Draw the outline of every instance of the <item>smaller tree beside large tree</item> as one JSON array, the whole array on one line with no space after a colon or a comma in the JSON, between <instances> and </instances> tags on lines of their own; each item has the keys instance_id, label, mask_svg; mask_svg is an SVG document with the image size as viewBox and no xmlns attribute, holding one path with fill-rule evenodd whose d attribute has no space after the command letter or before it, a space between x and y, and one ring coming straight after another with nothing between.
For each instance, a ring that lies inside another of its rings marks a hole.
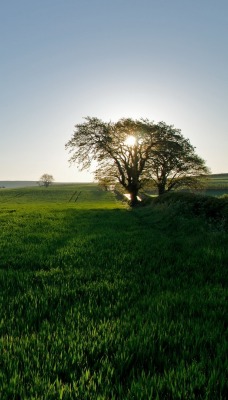
<instances>
[{"instance_id":1,"label":"smaller tree beside large tree","mask_svg":"<svg viewBox=\"0 0 228 400\"><path fill-rule=\"evenodd\" d=\"M157 123L157 129L154 135L156 145L152 150L149 157L148 166L146 171L149 182L157 188L159 195L174 189L183 188L199 188L202 182L201 177L209 174L209 170L205 163L206 162L195 153L195 148L190 144L189 140L183 137L180 130L168 125L163 122Z\"/></svg>"},{"instance_id":2,"label":"smaller tree beside large tree","mask_svg":"<svg viewBox=\"0 0 228 400\"><path fill-rule=\"evenodd\" d=\"M54 180L53 176L46 173L44 174L40 177L39 184L41 186L43 186L48 187Z\"/></svg>"}]
</instances>

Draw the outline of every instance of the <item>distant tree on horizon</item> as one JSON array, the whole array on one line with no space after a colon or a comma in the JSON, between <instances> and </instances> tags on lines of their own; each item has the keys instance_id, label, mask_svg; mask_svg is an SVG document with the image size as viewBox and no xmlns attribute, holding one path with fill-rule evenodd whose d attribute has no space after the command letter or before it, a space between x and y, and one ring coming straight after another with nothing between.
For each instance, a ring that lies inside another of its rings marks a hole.
<instances>
[{"instance_id":1,"label":"distant tree on horizon","mask_svg":"<svg viewBox=\"0 0 228 400\"><path fill-rule=\"evenodd\" d=\"M138 194L141 189L148 187L156 187L159 195L176 188L185 187L195 187L200 181L201 176L209 173L209 169L206 166L204 160L197 156L194 147L190 144L189 140L184 138L180 130L168 125L163 122L155 123L146 119L135 120L124 118L115 123L111 122L106 123L97 118L86 117L84 123L75 125L76 128L72 137L66 144L66 149L73 153L69 161L72 163L78 163L81 170L89 168L94 160L97 162L97 167L94 173L95 178L98 182L112 185L119 184L130 194L130 205L135 206L138 202Z\"/></svg>"},{"instance_id":2,"label":"distant tree on horizon","mask_svg":"<svg viewBox=\"0 0 228 400\"><path fill-rule=\"evenodd\" d=\"M43 186L48 187L54 180L53 176L49 174L46 173L44 174L40 177L39 184L41 186Z\"/></svg>"}]
</instances>

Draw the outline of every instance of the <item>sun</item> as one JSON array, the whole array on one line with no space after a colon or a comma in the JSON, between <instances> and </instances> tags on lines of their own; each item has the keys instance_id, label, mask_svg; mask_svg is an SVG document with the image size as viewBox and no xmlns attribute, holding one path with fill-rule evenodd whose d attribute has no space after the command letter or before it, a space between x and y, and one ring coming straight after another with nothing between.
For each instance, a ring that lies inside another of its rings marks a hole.
<instances>
[{"instance_id":1,"label":"sun","mask_svg":"<svg viewBox=\"0 0 228 400\"><path fill-rule=\"evenodd\" d=\"M124 143L129 147L131 147L135 145L136 143L136 138L134 136L130 135L126 138L126 139Z\"/></svg>"}]
</instances>

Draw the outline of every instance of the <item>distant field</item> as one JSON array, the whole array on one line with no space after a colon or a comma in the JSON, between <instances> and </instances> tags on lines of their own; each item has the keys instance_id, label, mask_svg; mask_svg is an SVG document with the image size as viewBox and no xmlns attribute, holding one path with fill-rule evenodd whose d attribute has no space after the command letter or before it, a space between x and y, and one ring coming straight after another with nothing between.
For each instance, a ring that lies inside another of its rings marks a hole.
<instances>
[{"instance_id":1,"label":"distant field","mask_svg":"<svg viewBox=\"0 0 228 400\"><path fill-rule=\"evenodd\" d=\"M107 208L113 207L113 204L116 204L116 200L111 193L102 191L97 184L91 183L84 184L69 184L52 185L47 188L45 187L31 187L11 189L6 189L0 190L0 204L8 203L37 205L38 203L55 204L76 204L82 207L87 207L99 208L103 206Z\"/></svg>"},{"instance_id":2,"label":"distant field","mask_svg":"<svg viewBox=\"0 0 228 400\"><path fill-rule=\"evenodd\" d=\"M214 174L210 176L209 177L207 181L206 180L205 188L202 192L202 193L210 196L214 196L218 197L223 195L226 194L228 195L228 174Z\"/></svg>"},{"instance_id":3,"label":"distant field","mask_svg":"<svg viewBox=\"0 0 228 400\"><path fill-rule=\"evenodd\" d=\"M228 173L222 173L220 174L211 174L210 177L213 181L213 179L216 180L225 180L227 184L228 180Z\"/></svg>"},{"instance_id":4,"label":"distant field","mask_svg":"<svg viewBox=\"0 0 228 400\"><path fill-rule=\"evenodd\" d=\"M217 175L211 175L208 179L207 185L208 189L228 189L228 174L219 174Z\"/></svg>"},{"instance_id":5,"label":"distant field","mask_svg":"<svg viewBox=\"0 0 228 400\"><path fill-rule=\"evenodd\" d=\"M39 183L36 181L0 181L0 188L6 188L10 189L15 188L19 188L34 187L39 186ZM72 182L73 183L55 182L51 184L54 185L64 185L75 184Z\"/></svg>"},{"instance_id":6,"label":"distant field","mask_svg":"<svg viewBox=\"0 0 228 400\"><path fill-rule=\"evenodd\" d=\"M131 210L111 193L104 192L96 184L75 184L58 186L0 190L0 400L47 400L51 399L108 400L225 400L227 392L227 296L228 234L222 221L216 224L214 220L190 216L182 212L182 206L163 203Z\"/></svg>"},{"instance_id":7,"label":"distant field","mask_svg":"<svg viewBox=\"0 0 228 400\"><path fill-rule=\"evenodd\" d=\"M205 188L203 191L205 194L215 196L220 196L224 194L228 194L228 173L221 174L214 174L210 175L206 182ZM38 187L38 183L35 181L0 181L0 194L2 188L9 189L14 189L25 188L32 187L30 188ZM84 187L88 186L89 187L97 184L91 183L86 183L88 184L82 183L83 184L77 183L54 183L51 187L56 189L56 187L64 186L67 188L71 187L80 190L80 187ZM39 194L39 198L43 195Z\"/></svg>"}]
</instances>

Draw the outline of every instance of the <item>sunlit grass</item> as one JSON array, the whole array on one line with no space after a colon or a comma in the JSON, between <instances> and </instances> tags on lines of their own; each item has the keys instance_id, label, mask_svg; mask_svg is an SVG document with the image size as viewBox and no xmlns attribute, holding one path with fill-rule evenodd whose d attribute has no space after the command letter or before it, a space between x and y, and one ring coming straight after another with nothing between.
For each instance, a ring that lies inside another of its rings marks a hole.
<instances>
[{"instance_id":1,"label":"sunlit grass","mask_svg":"<svg viewBox=\"0 0 228 400\"><path fill-rule=\"evenodd\" d=\"M180 208L164 203L132 210L117 201L112 194L104 192L95 187L85 189L84 200L68 201L74 189L51 189L48 200L38 195L39 189L21 192L20 202L12 201L14 191L9 191L8 197L0 197L0 346L1 350L0 387L1 399L112 399L116 400L135 399L226 399L227 309L227 291L228 239L226 231L212 227L206 220L179 212Z\"/></svg>"}]
</instances>

